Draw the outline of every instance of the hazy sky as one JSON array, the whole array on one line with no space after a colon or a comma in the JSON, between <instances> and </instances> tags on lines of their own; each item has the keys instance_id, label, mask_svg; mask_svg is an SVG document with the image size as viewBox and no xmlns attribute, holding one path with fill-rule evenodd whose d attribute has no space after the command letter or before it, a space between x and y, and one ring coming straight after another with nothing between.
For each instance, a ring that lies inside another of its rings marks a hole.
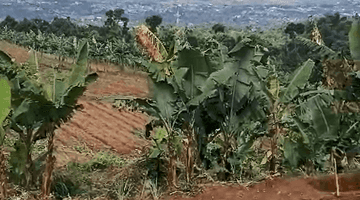
<instances>
[{"instance_id":1,"label":"hazy sky","mask_svg":"<svg viewBox=\"0 0 360 200\"><path fill-rule=\"evenodd\" d=\"M206 2L214 4L225 4L229 5L238 4L267 4L282 5L311 4L325 4L323 3L330 4L342 4L350 2L347 0L171 0L173 1L165 0L163 1L169 4L184 4L198 2ZM360 1L358 0L351 0L354 1Z\"/></svg>"},{"instance_id":2,"label":"hazy sky","mask_svg":"<svg viewBox=\"0 0 360 200\"><path fill-rule=\"evenodd\" d=\"M203 3L211 4L216 5L232 5L251 4L264 4L283 5L293 5L299 2L297 1L299 0L161 0L158 2L160 2L164 5L171 7L175 6L179 4L186 5L186 4ZM302 2L314 2L313 0L302 0ZM315 3L316 2L320 1L324 1L322 0L315 0ZM326 2L333 1L331 0L325 0Z\"/></svg>"},{"instance_id":3,"label":"hazy sky","mask_svg":"<svg viewBox=\"0 0 360 200\"><path fill-rule=\"evenodd\" d=\"M267 4L272 4L291 5L297 2L297 0L210 0L209 2L213 3L214 4L230 4L228 5L235 4L247 4L251 3L264 4L269 3Z\"/></svg>"}]
</instances>

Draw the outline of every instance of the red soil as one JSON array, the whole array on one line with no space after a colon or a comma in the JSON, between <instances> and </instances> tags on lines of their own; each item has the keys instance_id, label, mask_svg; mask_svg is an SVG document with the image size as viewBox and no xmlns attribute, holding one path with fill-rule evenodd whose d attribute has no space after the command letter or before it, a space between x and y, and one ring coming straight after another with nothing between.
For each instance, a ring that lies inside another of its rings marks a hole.
<instances>
[{"instance_id":1,"label":"red soil","mask_svg":"<svg viewBox=\"0 0 360 200\"><path fill-rule=\"evenodd\" d=\"M170 198L164 198L162 199L177 200L206 200L210 199L223 200L230 200L241 199L248 200L252 199L265 200L333 200L338 199L355 200L360 199L360 174L339 175L340 197L335 196L336 188L334 175L314 178L275 178L271 180L267 180L258 184L248 187L236 185L230 186L225 186L217 185L204 187L205 189L202 194L196 196L191 198L187 197L181 197L181 195L175 195Z\"/></svg>"},{"instance_id":2,"label":"red soil","mask_svg":"<svg viewBox=\"0 0 360 200\"><path fill-rule=\"evenodd\" d=\"M92 70L105 69L107 72L98 72L99 78L96 82L89 85L83 96L79 99L78 104L82 105L83 109L77 112L70 121L57 130L55 147L58 147L58 151L56 167L60 167L65 165L70 161L84 162L89 159L81 160L81 156L74 152L64 151L60 150L62 146L71 147L80 143L86 143L93 151L106 150L110 150L118 154L131 154L134 150L141 151L143 147L148 145L150 142L134 135L134 130L144 130L145 126L148 121L148 115L137 112L118 111L117 109L113 108L110 102L101 101L95 100L105 96L121 95L122 96L149 97L149 90L146 74L126 72L104 64L91 64Z\"/></svg>"},{"instance_id":3,"label":"red soil","mask_svg":"<svg viewBox=\"0 0 360 200\"><path fill-rule=\"evenodd\" d=\"M29 51L28 49L24 47L20 47L12 44L8 42L6 42L2 40L0 40L0 50L7 52L12 58L15 58L15 61L18 63L24 63L29 59L30 55L28 51Z\"/></svg>"},{"instance_id":4,"label":"red soil","mask_svg":"<svg viewBox=\"0 0 360 200\"><path fill-rule=\"evenodd\" d=\"M67 123L57 130L55 146L62 146L62 145L70 147L80 143L84 142L94 151L103 149L115 151L119 154L127 154L136 149L142 149L140 148L148 143L148 142L134 135L132 131L136 129L144 129L148 117L141 113L121 112L116 110L108 103L85 101L81 100L77 103L84 105L84 109L74 115L70 122ZM57 166L61 166L69 162L69 158L65 158L64 160L57 156Z\"/></svg>"}]
</instances>

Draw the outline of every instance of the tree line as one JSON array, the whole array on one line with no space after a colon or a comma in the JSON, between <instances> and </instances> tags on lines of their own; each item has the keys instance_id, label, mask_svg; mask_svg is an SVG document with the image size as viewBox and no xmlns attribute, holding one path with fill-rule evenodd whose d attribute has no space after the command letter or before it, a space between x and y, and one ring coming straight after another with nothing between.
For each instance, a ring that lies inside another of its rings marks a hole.
<instances>
[{"instance_id":1,"label":"tree line","mask_svg":"<svg viewBox=\"0 0 360 200\"><path fill-rule=\"evenodd\" d=\"M116 9L114 10L108 10L105 14L107 18L104 25L102 27L91 25L81 26L71 21L71 17L63 18L55 17L51 22L38 18L33 19L29 20L30 19L25 18L21 21L17 21L12 17L8 15L4 20L0 22L0 27L2 28L6 27L15 31L28 33L32 30L35 34L39 31L46 34L50 34L52 33L58 36L64 35L66 37L74 36L78 38L84 38L95 37L96 40L100 42L104 42L111 39L120 39L124 38L126 42L130 42L132 39L129 29L128 25L129 19L122 15L126 12L122 9ZM158 15L153 15L146 18L146 24L153 30L162 23L162 17Z\"/></svg>"}]
</instances>

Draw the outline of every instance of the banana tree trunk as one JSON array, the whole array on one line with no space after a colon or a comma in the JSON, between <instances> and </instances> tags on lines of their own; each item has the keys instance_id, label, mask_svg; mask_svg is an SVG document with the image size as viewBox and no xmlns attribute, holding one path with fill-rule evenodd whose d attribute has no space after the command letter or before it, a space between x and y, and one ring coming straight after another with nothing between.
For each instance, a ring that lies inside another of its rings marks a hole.
<instances>
[{"instance_id":1,"label":"banana tree trunk","mask_svg":"<svg viewBox=\"0 0 360 200\"><path fill-rule=\"evenodd\" d=\"M184 140L184 144L186 151L186 159L185 163L186 169L186 179L189 184L191 178L194 162L193 151L192 149L193 141L192 139L194 134L194 130L191 125L188 122L184 123L184 124L182 128L187 138Z\"/></svg>"},{"instance_id":2,"label":"banana tree trunk","mask_svg":"<svg viewBox=\"0 0 360 200\"><path fill-rule=\"evenodd\" d=\"M191 178L193 167L193 162L194 164L192 153L192 135L189 134L187 137L188 141L187 145L186 160L186 168L187 182L189 183Z\"/></svg>"},{"instance_id":3,"label":"banana tree trunk","mask_svg":"<svg viewBox=\"0 0 360 200\"><path fill-rule=\"evenodd\" d=\"M26 151L26 155L27 155L25 167L24 173L25 177L25 187L28 191L29 190L31 185L32 179L32 174L31 170L33 165L31 154L31 147L33 140L33 129L27 129L27 133L26 138L22 135L23 136L22 139L25 143Z\"/></svg>"},{"instance_id":4,"label":"banana tree trunk","mask_svg":"<svg viewBox=\"0 0 360 200\"><path fill-rule=\"evenodd\" d=\"M176 167L176 156L171 154L170 159L168 167L168 182L170 190L175 189L173 188L177 188L177 184Z\"/></svg>"},{"instance_id":5,"label":"banana tree trunk","mask_svg":"<svg viewBox=\"0 0 360 200\"><path fill-rule=\"evenodd\" d=\"M46 160L46 166L45 171L43 175L43 179L41 188L42 192L41 196L43 200L49 200L51 182L52 180L51 179L52 173L54 169L54 165L56 160L56 157L52 155L54 146L54 141L53 143L54 137L54 130L55 128L53 124L52 123L48 126L52 126L50 127L51 129L50 134L48 142L48 152L49 152L48 156Z\"/></svg>"},{"instance_id":6,"label":"banana tree trunk","mask_svg":"<svg viewBox=\"0 0 360 200\"><path fill-rule=\"evenodd\" d=\"M280 108L280 106L277 101L276 102L272 104L272 117L270 121L270 122L272 125L270 130L269 131L271 139L271 157L269 162L270 166L270 168L269 170L274 173L275 173L276 169L276 162L277 144L277 139L279 132L280 134L280 130L277 113Z\"/></svg>"},{"instance_id":7,"label":"banana tree trunk","mask_svg":"<svg viewBox=\"0 0 360 200\"><path fill-rule=\"evenodd\" d=\"M167 125L166 124L167 129L170 134L169 135L170 137L168 138L171 138L168 143L168 147L170 158L168 168L168 182L170 190L177 188L177 181L176 168L176 164L177 156L175 152L175 150L172 143L173 134L172 129L171 131Z\"/></svg>"},{"instance_id":8,"label":"banana tree trunk","mask_svg":"<svg viewBox=\"0 0 360 200\"><path fill-rule=\"evenodd\" d=\"M6 158L2 147L0 147L0 199L6 199L7 197L7 185L6 168L6 164L5 166Z\"/></svg>"}]
</instances>

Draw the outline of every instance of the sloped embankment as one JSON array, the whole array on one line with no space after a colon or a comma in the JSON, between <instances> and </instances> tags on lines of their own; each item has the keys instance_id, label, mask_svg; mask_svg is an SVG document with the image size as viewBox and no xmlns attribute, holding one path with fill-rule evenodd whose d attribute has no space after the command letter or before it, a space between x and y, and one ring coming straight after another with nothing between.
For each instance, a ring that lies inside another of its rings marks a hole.
<instances>
[{"instance_id":1,"label":"sloped embankment","mask_svg":"<svg viewBox=\"0 0 360 200\"><path fill-rule=\"evenodd\" d=\"M73 148L76 146L82 146L85 148L84 144L90 147L94 152L102 149L107 149L119 154L129 154L136 149L141 149L150 142L134 135L134 130L145 130L145 125L148 121L148 115L136 112L119 111L112 107L111 100L119 96L126 96L146 98L150 96L148 77L146 73L140 72L134 72L122 66L117 66L113 64L92 62L90 60L90 70L98 73L99 79L94 83L89 85L83 96L79 99L78 104L82 105L83 109L76 112L71 120L56 130L55 142L56 154L56 167L60 167L64 166L71 161L82 163L90 160L92 156L78 151ZM18 64L26 62L30 58L29 48L23 47L4 41L0 41L0 49L8 53ZM59 63L58 57L52 55L37 53L39 60L40 70L44 72ZM68 58L62 64L65 70L69 70L72 63L72 59Z\"/></svg>"},{"instance_id":2,"label":"sloped embankment","mask_svg":"<svg viewBox=\"0 0 360 200\"><path fill-rule=\"evenodd\" d=\"M70 161L82 163L88 161L90 157L73 150L73 146L85 143L93 151L106 150L110 150L118 154L131 154L135 150L140 151L150 142L135 135L134 131L138 130L143 131L148 120L148 115L138 112L120 111L112 107L111 101L101 101L102 98L110 99L114 96L129 96L145 98L149 96L149 91L147 75L143 74L128 72L121 70L116 70L112 67L105 64L91 64L92 70L97 71L99 75L99 79L94 83L89 85L83 96L78 101L82 108L81 110L76 112L70 121L61 126L57 131L55 146L57 149L57 158L56 167L63 167ZM98 71L98 69L104 70L104 72Z\"/></svg>"}]
</instances>

